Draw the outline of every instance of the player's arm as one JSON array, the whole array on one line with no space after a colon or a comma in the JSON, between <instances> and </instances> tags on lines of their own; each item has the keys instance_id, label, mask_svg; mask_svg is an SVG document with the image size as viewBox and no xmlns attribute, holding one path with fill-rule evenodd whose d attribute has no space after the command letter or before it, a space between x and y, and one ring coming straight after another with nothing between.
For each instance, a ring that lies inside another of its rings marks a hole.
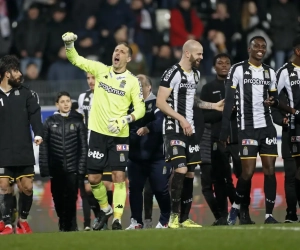
<instances>
[{"instance_id":1,"label":"player's arm","mask_svg":"<svg viewBox=\"0 0 300 250\"><path fill-rule=\"evenodd\" d=\"M115 118L111 118L109 119L108 130L112 133L118 134L126 125L141 118L145 115L145 105L143 97L142 88L140 83L138 79L136 78L135 82L133 84L130 94L131 103L132 103L134 110L132 113L122 117Z\"/></svg>"},{"instance_id":2,"label":"player's arm","mask_svg":"<svg viewBox=\"0 0 300 250\"><path fill-rule=\"evenodd\" d=\"M162 126L164 118L164 115L158 108L154 107L154 115L155 119L147 124L146 126L149 130L151 132L158 132L158 133L162 132Z\"/></svg>"},{"instance_id":3,"label":"player's arm","mask_svg":"<svg viewBox=\"0 0 300 250\"><path fill-rule=\"evenodd\" d=\"M39 164L40 174L42 177L46 177L49 176L49 146L49 129L48 118L43 125L43 130L44 142L40 145L39 150Z\"/></svg>"},{"instance_id":4,"label":"player's arm","mask_svg":"<svg viewBox=\"0 0 300 250\"><path fill-rule=\"evenodd\" d=\"M133 86L131 92L131 98L134 110L130 115L132 119L132 121L135 121L143 117L144 117L146 111L143 96L142 87L140 82L137 78L136 81Z\"/></svg>"},{"instance_id":5,"label":"player's arm","mask_svg":"<svg viewBox=\"0 0 300 250\"><path fill-rule=\"evenodd\" d=\"M206 109L222 111L224 106L224 100L222 100L216 103L207 102L202 100L198 97L195 94L194 99L194 106L202 109Z\"/></svg>"},{"instance_id":6,"label":"player's arm","mask_svg":"<svg viewBox=\"0 0 300 250\"><path fill-rule=\"evenodd\" d=\"M231 116L235 98L234 98L237 86L238 86L239 82L239 77L237 69L239 69L238 68L235 64L230 70L228 74L226 83L225 88L225 102L222 119L222 125L220 135L220 141L225 142L227 142L226 141L228 137L228 131L229 129Z\"/></svg>"},{"instance_id":7,"label":"player's arm","mask_svg":"<svg viewBox=\"0 0 300 250\"><path fill-rule=\"evenodd\" d=\"M86 160L88 151L87 147L87 132L86 127L83 122L84 121L80 121L78 129L78 148L80 149L80 153L78 161L78 172L81 176L82 175L86 174Z\"/></svg>"},{"instance_id":8,"label":"player's arm","mask_svg":"<svg viewBox=\"0 0 300 250\"><path fill-rule=\"evenodd\" d=\"M78 99L78 112L84 115L83 106L84 99L85 93L84 93L80 94L80 95Z\"/></svg>"},{"instance_id":9,"label":"player's arm","mask_svg":"<svg viewBox=\"0 0 300 250\"><path fill-rule=\"evenodd\" d=\"M68 32L64 34L63 33L62 38L65 44L67 58L73 65L78 67L84 71L90 73L95 76L99 75L101 72L106 70L107 66L100 62L95 61L86 59L83 57L78 55L78 54L74 46L74 43L77 39L77 35L71 32Z\"/></svg>"},{"instance_id":10,"label":"player's arm","mask_svg":"<svg viewBox=\"0 0 300 250\"><path fill-rule=\"evenodd\" d=\"M38 146L42 141L43 135L43 125L41 119L41 108L39 104L37 103L37 99L33 96L31 91L29 91L27 97L26 103L28 115L29 120L32 127L32 129L34 133L34 139Z\"/></svg>"}]
</instances>

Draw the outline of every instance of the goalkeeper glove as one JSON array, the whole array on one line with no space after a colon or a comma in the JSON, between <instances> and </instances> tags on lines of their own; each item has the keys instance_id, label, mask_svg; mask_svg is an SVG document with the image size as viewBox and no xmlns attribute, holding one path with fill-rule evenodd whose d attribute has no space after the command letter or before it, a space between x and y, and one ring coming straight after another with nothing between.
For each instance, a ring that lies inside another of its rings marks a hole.
<instances>
[{"instance_id":1,"label":"goalkeeper glove","mask_svg":"<svg viewBox=\"0 0 300 250\"><path fill-rule=\"evenodd\" d=\"M131 115L127 115L120 118L113 118L109 119L109 121L108 128L109 132L117 134L121 132L120 131L129 123L132 122L132 117Z\"/></svg>"},{"instance_id":2,"label":"goalkeeper glove","mask_svg":"<svg viewBox=\"0 0 300 250\"><path fill-rule=\"evenodd\" d=\"M71 32L66 32L66 33L62 35L62 40L64 41L66 49L67 48L72 48L74 47L74 43L77 39L77 35Z\"/></svg>"}]
</instances>

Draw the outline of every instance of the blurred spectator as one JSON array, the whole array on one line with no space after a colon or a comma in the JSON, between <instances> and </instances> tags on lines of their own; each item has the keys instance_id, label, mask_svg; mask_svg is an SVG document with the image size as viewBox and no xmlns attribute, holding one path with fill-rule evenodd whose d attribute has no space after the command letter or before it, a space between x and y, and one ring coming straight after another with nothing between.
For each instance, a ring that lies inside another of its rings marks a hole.
<instances>
[{"instance_id":1,"label":"blurred spectator","mask_svg":"<svg viewBox=\"0 0 300 250\"><path fill-rule=\"evenodd\" d=\"M29 63L26 68L26 71L24 77L24 81L26 85L30 86L30 83L38 80L42 80L39 78L39 74L38 67L35 63Z\"/></svg>"},{"instance_id":2,"label":"blurred spectator","mask_svg":"<svg viewBox=\"0 0 300 250\"><path fill-rule=\"evenodd\" d=\"M12 38L10 25L10 21L8 17L8 12L6 2L5 0L0 0L0 57L5 56L3 55L9 54L11 45L12 43Z\"/></svg>"},{"instance_id":3,"label":"blurred spectator","mask_svg":"<svg viewBox=\"0 0 300 250\"><path fill-rule=\"evenodd\" d=\"M60 39L63 34L67 31L72 31L73 29L73 25L72 23L67 17L66 9L63 7L59 5L58 5L53 8L52 13L52 18L48 25L47 29L48 31L47 39L46 52L45 51L46 55L47 64L49 65L57 60L58 60L58 53L61 47L64 45L62 39Z\"/></svg>"},{"instance_id":4,"label":"blurred spectator","mask_svg":"<svg viewBox=\"0 0 300 250\"><path fill-rule=\"evenodd\" d=\"M270 26L267 21L261 21L258 15L256 3L253 1L245 1L242 6L241 25L239 32L236 36L238 40L236 48L236 56L235 61L242 61L248 58L248 50L247 50L250 39L255 36L262 36L266 39L267 45L267 50L265 56L266 60L272 52L272 47L273 43L267 33Z\"/></svg>"},{"instance_id":5,"label":"blurred spectator","mask_svg":"<svg viewBox=\"0 0 300 250\"><path fill-rule=\"evenodd\" d=\"M89 16L85 22L85 27L79 29L77 33L78 37L77 44L78 42L77 48L78 52L81 56L95 60L99 60L99 55L100 51L99 46L99 35L96 29L95 30L96 21L96 17L94 16Z\"/></svg>"},{"instance_id":6,"label":"blurred spectator","mask_svg":"<svg viewBox=\"0 0 300 250\"><path fill-rule=\"evenodd\" d=\"M202 21L197 15L196 10L191 7L191 0L179 0L179 3L176 9L171 10L170 25L171 25L170 30L170 43L172 47L181 52L181 48L186 41L186 40L191 39L200 40L201 37L204 31L204 27ZM182 54L177 53L176 57L180 56Z\"/></svg>"},{"instance_id":7,"label":"blurred spectator","mask_svg":"<svg viewBox=\"0 0 300 250\"><path fill-rule=\"evenodd\" d=\"M104 41L111 35L112 35L116 28L124 25L128 28L129 32L134 26L134 17L132 12L129 6L125 1L117 0L106 0L102 6L101 7L98 16L98 21L101 37Z\"/></svg>"},{"instance_id":8,"label":"blurred spectator","mask_svg":"<svg viewBox=\"0 0 300 250\"><path fill-rule=\"evenodd\" d=\"M73 0L72 17L72 19L76 27L80 29L85 27L86 20L91 16L97 15L101 7L102 0L77 0L75 1Z\"/></svg>"},{"instance_id":9,"label":"blurred spectator","mask_svg":"<svg viewBox=\"0 0 300 250\"><path fill-rule=\"evenodd\" d=\"M23 0L23 7L26 12L30 7L31 5L35 3L39 3L48 5L52 5L56 3L58 1L56 0Z\"/></svg>"},{"instance_id":10,"label":"blurred spectator","mask_svg":"<svg viewBox=\"0 0 300 250\"><path fill-rule=\"evenodd\" d=\"M42 65L42 59L46 42L46 25L40 20L39 15L39 8L34 4L30 6L30 7L27 13L28 17L20 22L18 27L16 31L15 40L16 45L18 52L21 56L21 71L25 72L27 64L32 60L38 67L39 72Z\"/></svg>"},{"instance_id":11,"label":"blurred spectator","mask_svg":"<svg viewBox=\"0 0 300 250\"><path fill-rule=\"evenodd\" d=\"M166 9L171 9L175 7L176 5L177 0L157 0L159 8Z\"/></svg>"},{"instance_id":12,"label":"blurred spectator","mask_svg":"<svg viewBox=\"0 0 300 250\"><path fill-rule=\"evenodd\" d=\"M275 66L277 71L280 67L284 64L286 60L292 53L292 44L294 39L297 35L297 29L299 24L298 21L298 13L296 4L287 0L278 0L272 5L271 12L271 29L272 39L274 44L275 56Z\"/></svg>"},{"instance_id":13,"label":"blurred spectator","mask_svg":"<svg viewBox=\"0 0 300 250\"><path fill-rule=\"evenodd\" d=\"M132 74L136 75L141 74L148 75L148 68L145 57L141 51L140 50L137 44L133 43L134 44L130 44L130 48L131 47L133 52L131 61L130 62L127 67L127 68Z\"/></svg>"},{"instance_id":14,"label":"blurred spectator","mask_svg":"<svg viewBox=\"0 0 300 250\"><path fill-rule=\"evenodd\" d=\"M101 62L107 65L111 65L112 63L112 55L117 45L118 44L122 42L127 42L128 40L128 30L126 26L119 26L121 27L117 27L115 32L111 34L108 38L108 42L101 56Z\"/></svg>"},{"instance_id":15,"label":"blurred spectator","mask_svg":"<svg viewBox=\"0 0 300 250\"><path fill-rule=\"evenodd\" d=\"M155 44L155 40L157 36L156 32L155 21L148 10L144 8L143 0L131 0L131 8L133 12L135 19L135 23L133 40L138 46L140 50L143 54L145 56L146 62L149 68L150 73L151 72L153 61L153 48Z\"/></svg>"},{"instance_id":16,"label":"blurred spectator","mask_svg":"<svg viewBox=\"0 0 300 250\"><path fill-rule=\"evenodd\" d=\"M151 76L160 78L163 74L166 69L176 63L176 61L173 55L171 47L169 45L165 44L166 45L161 45L159 48L157 56L156 55L155 60L153 72Z\"/></svg>"},{"instance_id":17,"label":"blurred spectator","mask_svg":"<svg viewBox=\"0 0 300 250\"><path fill-rule=\"evenodd\" d=\"M48 71L48 74L47 79L49 82L53 90L59 91L63 89L67 89L70 88L71 82L75 80L86 79L86 76L84 72L70 63L67 59L65 49L64 47L61 47L58 53L58 55L59 59L51 65Z\"/></svg>"}]
</instances>

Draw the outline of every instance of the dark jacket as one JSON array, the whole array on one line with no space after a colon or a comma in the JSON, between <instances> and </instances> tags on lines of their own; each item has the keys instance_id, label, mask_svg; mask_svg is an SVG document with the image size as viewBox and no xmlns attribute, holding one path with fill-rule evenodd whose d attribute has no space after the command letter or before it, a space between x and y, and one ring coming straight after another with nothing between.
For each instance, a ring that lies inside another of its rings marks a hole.
<instances>
[{"instance_id":1,"label":"dark jacket","mask_svg":"<svg viewBox=\"0 0 300 250\"><path fill-rule=\"evenodd\" d=\"M271 108L271 112L273 120L274 123L280 126L282 126L282 139L281 137L282 142L281 146L282 156L283 159L292 157L291 153L291 149L290 145L291 139L289 127L288 125L283 125L283 120L286 116L287 118L287 113L276 108ZM282 91L279 96L279 101L287 105L288 104L288 100L287 97L283 91Z\"/></svg>"},{"instance_id":2,"label":"dark jacket","mask_svg":"<svg viewBox=\"0 0 300 250\"><path fill-rule=\"evenodd\" d=\"M57 170L64 169L65 172L71 173L86 174L87 146L87 134L82 115L75 111L71 111L68 117L64 117L56 112L55 114L47 118L44 124L44 142L41 144L39 154L39 164L41 176L44 177L49 176Z\"/></svg>"},{"instance_id":3,"label":"dark jacket","mask_svg":"<svg viewBox=\"0 0 300 250\"><path fill-rule=\"evenodd\" d=\"M43 128L41 118L41 109L36 99L30 90L25 85L11 90L8 97L1 89L0 92L0 129L1 133L0 140L0 167L14 167L35 165L35 159L33 149L33 142L30 127L31 124L34 135L43 137Z\"/></svg>"},{"instance_id":4,"label":"dark jacket","mask_svg":"<svg viewBox=\"0 0 300 250\"><path fill-rule=\"evenodd\" d=\"M211 102L215 103L225 98L225 84L223 80L216 79L211 82L204 85L201 92L200 99L204 101ZM219 140L222 122L222 112L214 110L203 110L204 119L205 123L211 124L211 140L214 142ZM231 143L238 143L237 133L234 131L237 131L236 110L233 110L231 117L230 128L229 134Z\"/></svg>"},{"instance_id":5,"label":"dark jacket","mask_svg":"<svg viewBox=\"0 0 300 250\"><path fill-rule=\"evenodd\" d=\"M154 94L150 94L150 96L145 100L146 112L144 117L130 124L130 142L129 159L133 161L153 161L157 160L164 159L163 149L162 127L164 116L162 112L156 108L156 97ZM140 127L147 127L149 130L151 132L144 136L140 136L136 133ZM132 111L130 109L130 114Z\"/></svg>"}]
</instances>

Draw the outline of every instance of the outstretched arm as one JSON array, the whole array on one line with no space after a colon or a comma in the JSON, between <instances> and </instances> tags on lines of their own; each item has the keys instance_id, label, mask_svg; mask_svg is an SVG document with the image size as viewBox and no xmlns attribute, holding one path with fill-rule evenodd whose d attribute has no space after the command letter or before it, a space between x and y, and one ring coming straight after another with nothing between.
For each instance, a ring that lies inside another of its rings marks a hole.
<instances>
[{"instance_id":1,"label":"outstretched arm","mask_svg":"<svg viewBox=\"0 0 300 250\"><path fill-rule=\"evenodd\" d=\"M195 94L194 101L194 106L195 106L202 109L212 109L220 111L222 111L224 107L224 100L222 100L216 103L207 102L203 101L198 97Z\"/></svg>"}]
</instances>

